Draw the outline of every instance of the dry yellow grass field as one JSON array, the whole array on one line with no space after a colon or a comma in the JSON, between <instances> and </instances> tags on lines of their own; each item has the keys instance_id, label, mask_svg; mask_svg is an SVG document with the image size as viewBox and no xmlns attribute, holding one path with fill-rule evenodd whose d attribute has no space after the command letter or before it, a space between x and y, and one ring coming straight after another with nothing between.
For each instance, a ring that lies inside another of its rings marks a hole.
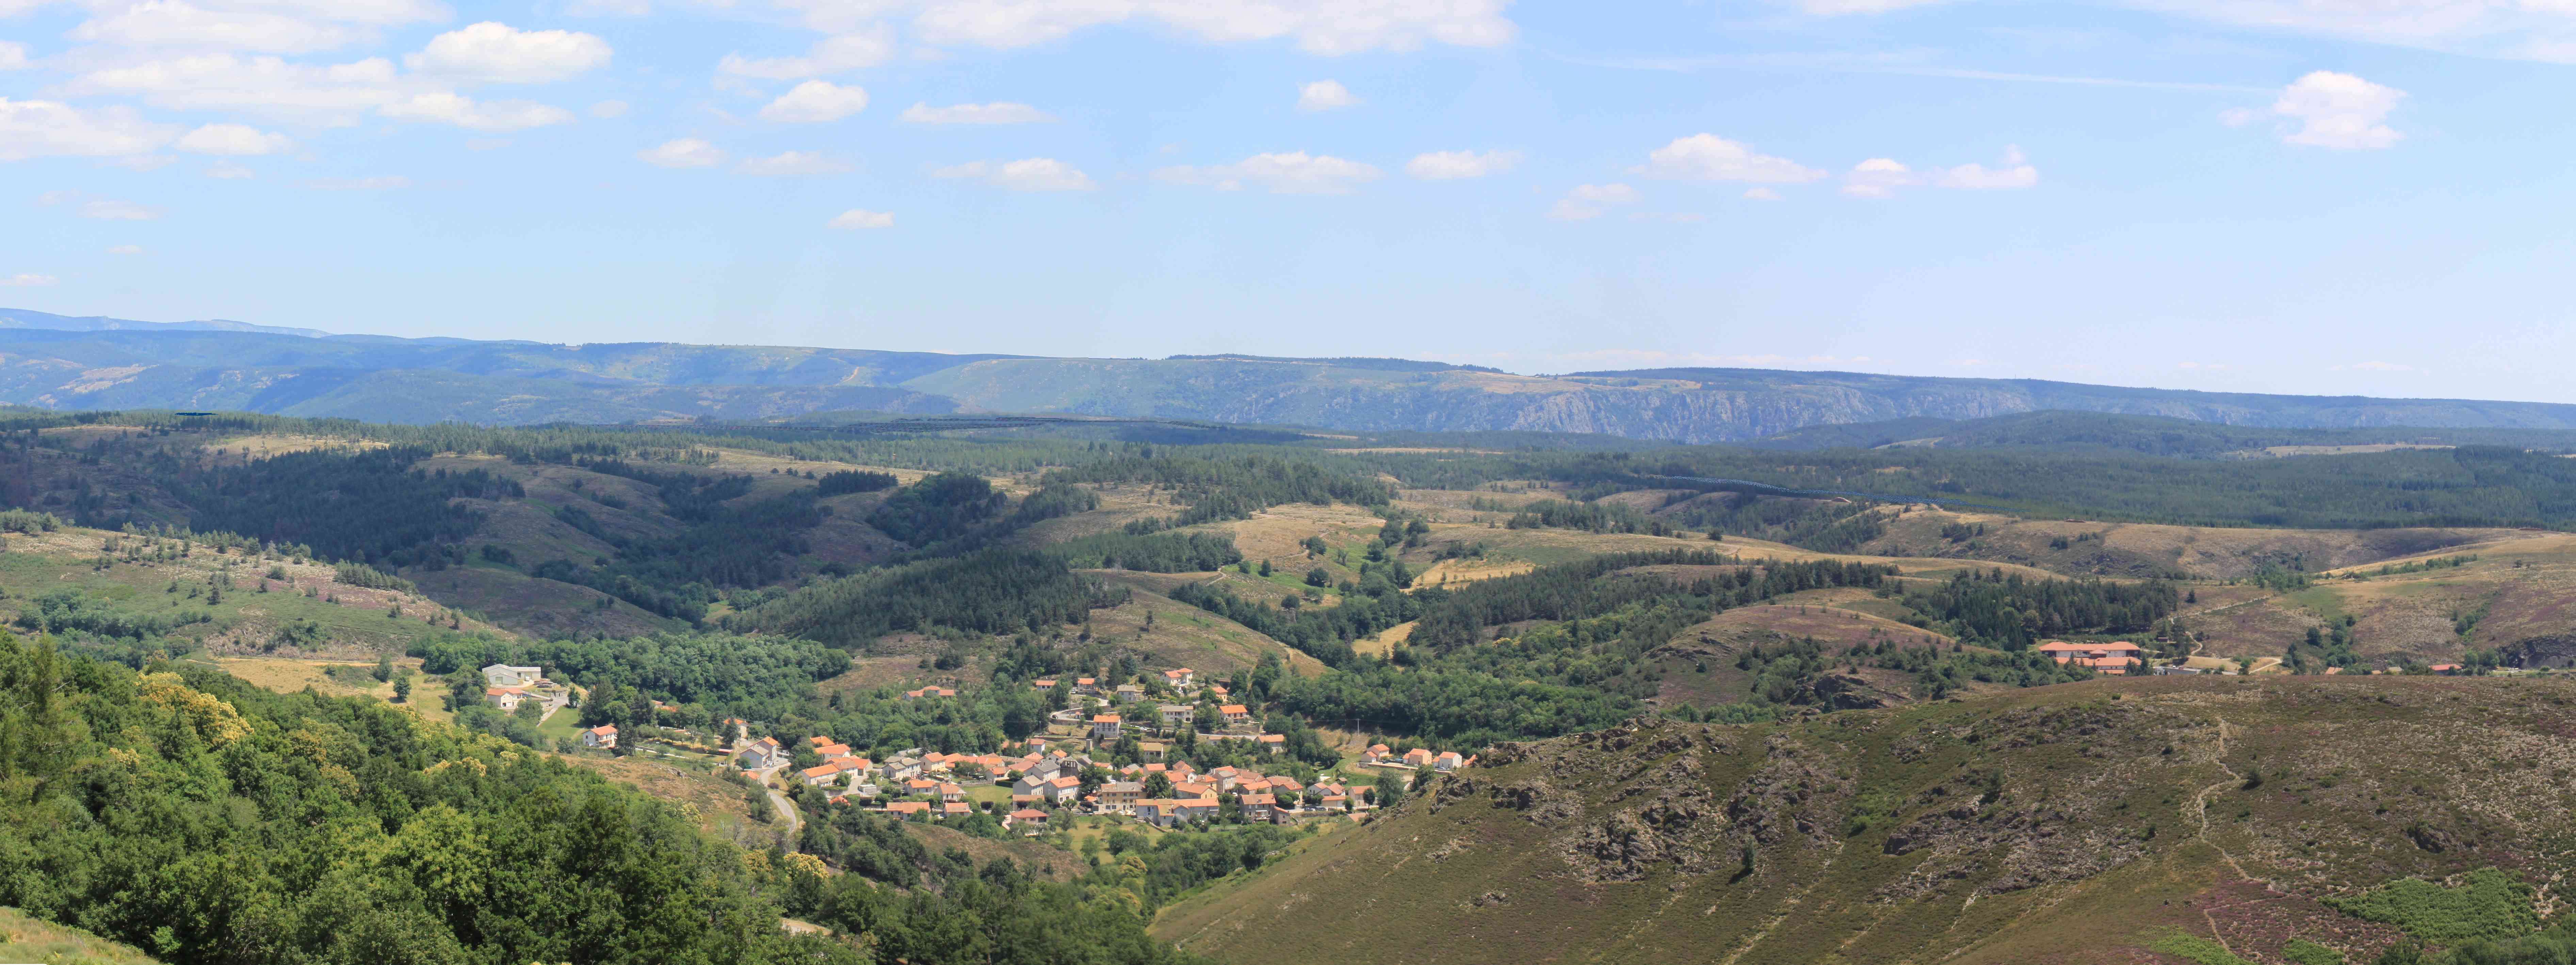
<instances>
[{"instance_id":1,"label":"dry yellow grass field","mask_svg":"<svg viewBox=\"0 0 2576 965\"><path fill-rule=\"evenodd\" d=\"M751 818L754 810L742 787L721 779L708 772L630 757L579 754L557 755L558 759L623 783L630 784L654 796L680 805L705 830L731 837L737 827L761 829L769 825ZM760 813L775 816L763 802Z\"/></svg>"},{"instance_id":2,"label":"dry yellow grass field","mask_svg":"<svg viewBox=\"0 0 2576 965\"><path fill-rule=\"evenodd\" d=\"M1291 670L1306 676L1319 676L1327 669L1320 661L1233 621L1141 588L1127 604L1092 612L1090 626L1095 635L1146 655L1152 666L1167 667L1187 666L1204 673L1224 675L1256 666L1264 654L1277 654ZM1144 625L1148 613L1153 615L1153 627Z\"/></svg>"},{"instance_id":3,"label":"dry yellow grass field","mask_svg":"<svg viewBox=\"0 0 2576 965\"><path fill-rule=\"evenodd\" d=\"M1483 560L1462 558L1435 562L1432 566L1416 576L1416 587L1454 586L1489 579L1525 574L1536 569L1536 564L1523 560Z\"/></svg>"},{"instance_id":4,"label":"dry yellow grass field","mask_svg":"<svg viewBox=\"0 0 2576 965\"><path fill-rule=\"evenodd\" d=\"M288 434L254 434L212 440L203 447L210 454L220 449L227 462L242 462L298 452L318 450L363 451L388 448L389 443L373 440L332 439Z\"/></svg>"},{"instance_id":5,"label":"dry yellow grass field","mask_svg":"<svg viewBox=\"0 0 2576 965\"><path fill-rule=\"evenodd\" d=\"M1395 647L1405 642L1410 636L1419 621L1409 621L1397 625L1368 638L1353 641L1353 650L1361 655L1384 658L1390 655Z\"/></svg>"},{"instance_id":6,"label":"dry yellow grass field","mask_svg":"<svg viewBox=\"0 0 2576 965\"><path fill-rule=\"evenodd\" d=\"M56 924L32 917L17 909L0 907L0 960L15 963L41 963L45 965L155 965L156 961L133 947L99 937L81 929Z\"/></svg>"}]
</instances>

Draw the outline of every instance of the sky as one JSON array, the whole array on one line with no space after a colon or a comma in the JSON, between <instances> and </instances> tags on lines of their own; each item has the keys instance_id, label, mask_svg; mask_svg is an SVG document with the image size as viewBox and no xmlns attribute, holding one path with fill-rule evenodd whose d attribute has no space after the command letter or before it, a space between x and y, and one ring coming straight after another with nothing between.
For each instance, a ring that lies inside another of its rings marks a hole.
<instances>
[{"instance_id":1,"label":"sky","mask_svg":"<svg viewBox=\"0 0 2576 965\"><path fill-rule=\"evenodd\" d=\"M1118 357L1220 352L1406 356L1541 372L1700 365L2025 378L2215 390L2575 402L2573 300L2576 3L2568 0L1760 0L1618 4L1489 0L557 0L527 5L394 0L0 0L0 247L0 306L159 321L208 318L402 336L756 344Z\"/></svg>"}]
</instances>

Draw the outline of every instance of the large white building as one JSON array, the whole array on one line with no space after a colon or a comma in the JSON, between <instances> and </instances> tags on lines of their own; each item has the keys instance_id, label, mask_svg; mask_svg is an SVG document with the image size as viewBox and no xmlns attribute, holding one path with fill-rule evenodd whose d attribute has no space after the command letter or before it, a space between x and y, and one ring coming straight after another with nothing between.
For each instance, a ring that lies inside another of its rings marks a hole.
<instances>
[{"instance_id":1,"label":"large white building","mask_svg":"<svg viewBox=\"0 0 2576 965\"><path fill-rule=\"evenodd\" d=\"M488 687L532 687L543 676L541 668L494 664L481 669L486 678Z\"/></svg>"}]
</instances>

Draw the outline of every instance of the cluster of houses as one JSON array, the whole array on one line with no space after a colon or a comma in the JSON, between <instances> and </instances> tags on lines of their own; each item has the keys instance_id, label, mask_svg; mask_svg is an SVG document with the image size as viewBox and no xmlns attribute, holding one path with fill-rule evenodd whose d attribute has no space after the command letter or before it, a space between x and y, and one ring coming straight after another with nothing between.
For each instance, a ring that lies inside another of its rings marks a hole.
<instances>
[{"instance_id":1,"label":"cluster of houses","mask_svg":"<svg viewBox=\"0 0 2576 965\"><path fill-rule=\"evenodd\" d=\"M1310 786L1293 778L1229 766L1200 772L1158 740L1138 740L1134 763L1115 768L1093 753L1130 738L1160 737L1188 726L1200 740L1246 740L1277 754L1285 745L1284 735L1262 733L1249 706L1227 702L1223 685L1199 683L1195 670L1183 668L1161 671L1169 692L1198 692L1198 699L1149 703L1149 688L1138 684L1109 685L1091 677L1034 681L1040 693L1066 687L1069 707L1050 716L1056 733L1031 737L1010 754L942 754L914 748L880 761L858 756L847 746L817 735L806 740L816 765L785 772L797 755L776 737L746 738L735 720L733 764L748 772L770 772L823 792L832 803L859 801L896 816L960 817L977 812L969 787L1006 787L1010 806L1002 824L1034 833L1054 816L1069 812L1123 817L1164 827L1215 819L1229 801L1248 820L1284 822L1315 814L1346 813L1374 808L1374 787L1322 780ZM1364 753L1361 763L1380 768L1446 772L1473 765L1474 759L1417 748L1399 754L1380 743ZM902 694L908 700L954 698L956 689L928 686ZM1203 703L1211 704L1222 732L1196 731ZM1087 788L1083 775L1097 767L1110 773ZM1149 798L1146 788L1169 785L1168 794ZM1000 795L985 794L998 808Z\"/></svg>"},{"instance_id":2,"label":"cluster of houses","mask_svg":"<svg viewBox=\"0 0 2576 965\"><path fill-rule=\"evenodd\" d=\"M1285 750L1285 735L1260 732L1258 721L1245 704L1223 702L1230 696L1225 685L1212 683L1201 686L1193 669L1181 668L1161 672L1168 690L1181 693L1198 686L1200 697L1148 703L1148 688L1135 683L1110 685L1091 677L1078 677L1068 683L1059 679L1039 679L1031 686L1043 694L1068 686L1069 706L1050 715L1049 723L1088 740L1094 748L1105 747L1129 736L1165 736L1195 725L1202 703L1214 703L1220 730L1197 732L1197 740L1244 740L1272 754ZM1143 743L1142 751L1148 761L1160 761L1165 750L1163 744Z\"/></svg>"},{"instance_id":3,"label":"cluster of houses","mask_svg":"<svg viewBox=\"0 0 2576 965\"><path fill-rule=\"evenodd\" d=\"M855 755L848 746L813 736L807 745L821 763L792 772L790 778L827 793L829 802L881 802L875 809L897 816L961 817L975 812L967 787L1008 786L1011 809L1002 824L1035 833L1055 814L1067 811L1129 818L1164 827L1216 818L1228 794L1247 820L1286 822L1313 815L1362 811L1374 806L1373 787L1326 780L1307 785L1291 777L1227 766L1201 772L1185 761L1154 761L1112 769L1112 779L1086 793L1082 774L1097 764L1088 754L1054 747L1044 738L1032 739L1019 756L906 752L882 762ZM1379 767L1449 771L1472 764L1474 759L1416 749L1399 755L1378 744L1363 759ZM746 742L735 754L736 764L757 772L785 766L793 756L775 737ZM1171 790L1167 797L1148 797L1145 790L1158 774Z\"/></svg>"},{"instance_id":4,"label":"cluster of houses","mask_svg":"<svg viewBox=\"0 0 2576 965\"><path fill-rule=\"evenodd\" d=\"M1427 749L1417 747L1396 755L1386 744L1375 744L1362 754L1361 763L1376 767L1418 770L1428 769L1445 773L1472 765L1477 758L1465 757L1454 751L1446 751L1435 754Z\"/></svg>"},{"instance_id":5,"label":"cluster of houses","mask_svg":"<svg viewBox=\"0 0 2576 965\"><path fill-rule=\"evenodd\" d=\"M522 703L542 702L543 714L549 714L569 704L572 698L570 689L544 677L541 667L495 664L481 668L487 684L484 698L487 703L504 712L515 712Z\"/></svg>"},{"instance_id":6,"label":"cluster of houses","mask_svg":"<svg viewBox=\"0 0 2576 965\"><path fill-rule=\"evenodd\" d=\"M1344 813L1373 807L1374 789L1368 785L1352 786L1326 779L1309 786L1285 775L1265 775L1247 769L1225 766L1199 773L1186 762L1129 765L1116 780L1101 784L1095 794L1071 804L1090 813L1126 817L1163 827L1215 819L1223 809L1222 795L1231 795L1247 820L1285 823L1308 815ZM1013 801L1018 805L1026 798L1061 802L1080 792L1080 779L1070 776L1046 777L1025 774L1013 784ZM1147 797L1147 787L1158 773L1172 788L1169 797Z\"/></svg>"}]
</instances>

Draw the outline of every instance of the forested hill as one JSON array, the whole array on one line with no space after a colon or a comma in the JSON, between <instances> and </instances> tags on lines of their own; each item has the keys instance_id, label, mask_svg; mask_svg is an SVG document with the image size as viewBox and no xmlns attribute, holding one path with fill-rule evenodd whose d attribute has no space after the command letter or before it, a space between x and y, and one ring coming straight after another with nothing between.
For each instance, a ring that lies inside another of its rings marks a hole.
<instances>
[{"instance_id":1,"label":"forested hill","mask_svg":"<svg viewBox=\"0 0 2576 965\"><path fill-rule=\"evenodd\" d=\"M0 349L16 362L0 373L0 401L60 409L151 408L242 411L414 423L454 420L487 424L594 423L696 417L740 418L859 409L901 413L1010 412L1137 416L1374 431L1545 431L1702 443L1754 439L1808 427L1913 419L1961 420L2046 410L2114 413L2281 429L2402 426L2576 429L2576 406L2538 403L2260 395L2095 386L2058 382L1735 369L1669 369L1525 377L1480 367L1380 358L1275 358L1239 355L1174 356L1160 359L1076 359L811 348L640 343L579 345L342 335L223 322L147 323L0 309Z\"/></svg>"}]
</instances>

